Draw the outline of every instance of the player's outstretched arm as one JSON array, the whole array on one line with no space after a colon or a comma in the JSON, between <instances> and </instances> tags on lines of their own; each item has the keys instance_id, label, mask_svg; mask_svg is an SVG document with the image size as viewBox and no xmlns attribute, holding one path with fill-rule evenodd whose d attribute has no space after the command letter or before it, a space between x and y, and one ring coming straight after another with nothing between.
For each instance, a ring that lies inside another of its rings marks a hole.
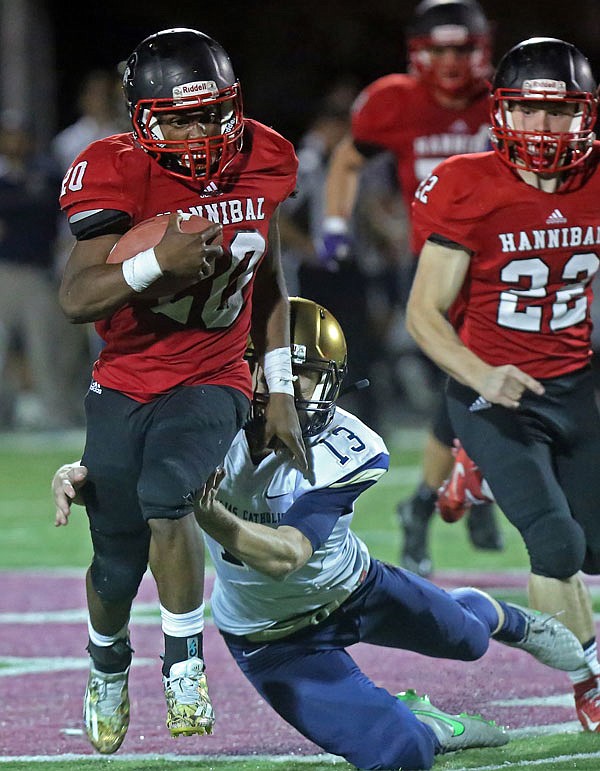
<instances>
[{"instance_id":1,"label":"player's outstretched arm","mask_svg":"<svg viewBox=\"0 0 600 771\"><path fill-rule=\"evenodd\" d=\"M312 547L310 541L296 528L289 526L282 526L274 528L238 518L226 509L216 498L218 487L224 476L223 470L218 468L209 479L195 504L196 519L203 530L222 545L228 552L255 570L277 580L282 580L305 564L312 555Z\"/></svg>"}]
</instances>

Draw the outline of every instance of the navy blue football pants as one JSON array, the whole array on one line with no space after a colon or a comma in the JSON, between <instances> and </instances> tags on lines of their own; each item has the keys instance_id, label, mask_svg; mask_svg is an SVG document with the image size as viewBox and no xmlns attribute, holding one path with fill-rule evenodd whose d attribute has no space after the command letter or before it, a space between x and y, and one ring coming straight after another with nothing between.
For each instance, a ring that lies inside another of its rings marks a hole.
<instances>
[{"instance_id":1,"label":"navy blue football pants","mask_svg":"<svg viewBox=\"0 0 600 771\"><path fill-rule=\"evenodd\" d=\"M268 643L249 643L245 638L223 633L226 644L246 677L275 711L302 734L328 752L341 756L360 769L430 769L440 748L431 729L417 719L409 709L386 690L377 686L359 668L345 648L359 641L418 652L427 656L468 661L480 658L487 650L490 635L496 627L498 618L492 604L481 594L468 588L448 593L409 571L373 559L366 580L341 607L320 625L306 628L286 638ZM456 713L461 711L462 705L456 705Z\"/></svg>"}]
</instances>

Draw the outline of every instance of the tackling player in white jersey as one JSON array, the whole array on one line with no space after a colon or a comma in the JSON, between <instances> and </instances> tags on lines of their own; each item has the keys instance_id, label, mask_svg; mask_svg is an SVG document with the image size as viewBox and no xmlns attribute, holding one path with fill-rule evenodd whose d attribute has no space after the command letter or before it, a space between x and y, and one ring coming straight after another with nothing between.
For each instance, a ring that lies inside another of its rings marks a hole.
<instances>
[{"instance_id":1,"label":"tackling player in white jersey","mask_svg":"<svg viewBox=\"0 0 600 771\"><path fill-rule=\"evenodd\" d=\"M260 365L254 361L255 392L251 419L235 439L226 456L223 469L215 470L195 504L196 518L205 532L217 573L211 600L213 617L239 667L265 700L289 723L317 745L362 769L430 769L436 754L470 747L503 745L509 740L503 729L476 716L445 714L412 690L395 695L375 685L358 667L345 648L357 641L416 651L428 656L469 661L483 656L491 638L527 651L549 666L569 670L580 666L583 652L577 639L553 617L496 600L479 590L467 588L446 592L416 574L378 561L350 528L356 499L388 469L388 452L381 437L336 404L346 367L346 343L340 325L325 308L302 298L290 298L291 336L297 407L311 465L311 474L305 478L286 451L267 448L264 439L264 409L268 397ZM57 470L53 482L58 524L66 524L77 489L85 480L85 467L71 463Z\"/></svg>"}]
</instances>

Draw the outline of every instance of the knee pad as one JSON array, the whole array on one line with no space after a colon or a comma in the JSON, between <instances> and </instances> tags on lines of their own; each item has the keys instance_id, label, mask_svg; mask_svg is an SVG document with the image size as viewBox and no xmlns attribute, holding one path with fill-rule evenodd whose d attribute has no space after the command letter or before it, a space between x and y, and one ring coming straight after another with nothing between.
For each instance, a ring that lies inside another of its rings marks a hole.
<instances>
[{"instance_id":1,"label":"knee pad","mask_svg":"<svg viewBox=\"0 0 600 771\"><path fill-rule=\"evenodd\" d=\"M530 557L531 569L533 573L549 578L564 579L573 575L582 568L586 552L585 536L580 525L571 518L555 514L548 514L540 517L522 534Z\"/></svg>"},{"instance_id":2,"label":"knee pad","mask_svg":"<svg viewBox=\"0 0 600 771\"><path fill-rule=\"evenodd\" d=\"M101 599L113 603L131 601L135 596L147 567L150 537L149 531L141 531L137 533L121 533L108 536L97 531L91 531L94 553L90 573L93 587Z\"/></svg>"}]
</instances>

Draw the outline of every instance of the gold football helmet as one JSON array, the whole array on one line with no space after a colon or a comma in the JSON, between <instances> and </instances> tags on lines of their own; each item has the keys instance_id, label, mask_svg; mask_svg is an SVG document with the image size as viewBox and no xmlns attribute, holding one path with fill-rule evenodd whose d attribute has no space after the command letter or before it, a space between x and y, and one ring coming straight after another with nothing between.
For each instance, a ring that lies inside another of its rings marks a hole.
<instances>
[{"instance_id":1,"label":"gold football helmet","mask_svg":"<svg viewBox=\"0 0 600 771\"><path fill-rule=\"evenodd\" d=\"M294 371L305 369L321 373L311 400L296 398L296 406L299 411L307 413L307 419L302 421L303 436L312 436L320 432L331 422L347 366L347 347L343 330L333 315L324 307L310 300L298 297L290 297L290 335L292 359L292 367Z\"/></svg>"},{"instance_id":2,"label":"gold football helmet","mask_svg":"<svg viewBox=\"0 0 600 771\"><path fill-rule=\"evenodd\" d=\"M330 423L334 415L336 402L347 367L347 347L345 337L341 327L333 315L322 306L310 300L298 297L290 297L290 335L292 366L295 375L304 370L318 373L319 377L311 398L295 397L296 408L299 412L303 436L308 437L316 435ZM249 421L246 425L246 430L257 431L264 416L264 410L268 397L262 371L257 366L257 358L253 343L249 337L246 353L253 375L255 386Z\"/></svg>"}]
</instances>

